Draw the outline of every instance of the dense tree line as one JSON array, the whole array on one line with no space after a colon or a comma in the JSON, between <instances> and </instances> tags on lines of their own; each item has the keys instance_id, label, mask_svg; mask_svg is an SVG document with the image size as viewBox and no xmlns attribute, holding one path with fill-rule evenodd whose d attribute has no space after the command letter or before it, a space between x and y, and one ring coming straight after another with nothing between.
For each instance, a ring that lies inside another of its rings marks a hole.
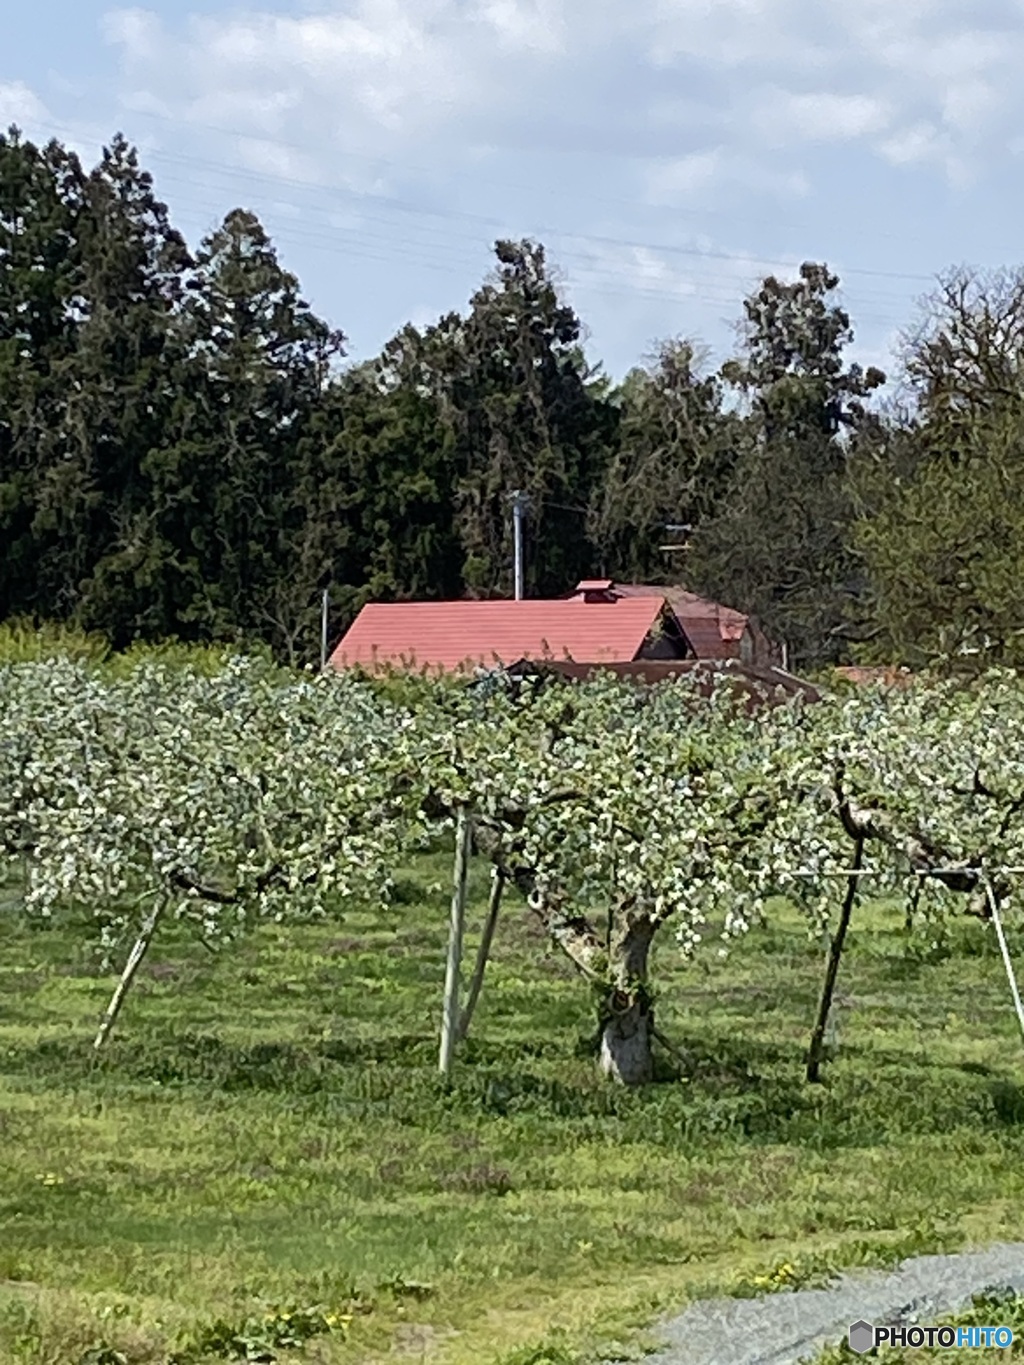
<instances>
[{"instance_id":1,"label":"dense tree line","mask_svg":"<svg viewBox=\"0 0 1024 1365\"><path fill-rule=\"evenodd\" d=\"M367 599L508 595L511 590L511 490L530 495L527 594L561 595L586 573L687 585L758 617L803 669L855 657L911 663L1024 662L1024 627L1015 577L1024 537L1024 272L984 276L960 269L944 278L905 340L899 400L880 401L885 375L848 362L852 323L838 300L839 279L823 265L807 263L792 282L767 277L744 302L737 355L714 372L694 338L670 339L616 386L585 356L581 321L561 297L539 243L498 241L494 269L466 307L421 330L407 325L371 363L345 365L345 336L314 315L254 214L237 208L193 252L174 228L133 148L118 135L91 171L57 141L37 147L13 129L0 138L0 616L72 621L112 639L262 639L287 660L316 658L320 594L330 588L336 634ZM662 551L668 524L692 527L685 556Z\"/></svg>"}]
</instances>

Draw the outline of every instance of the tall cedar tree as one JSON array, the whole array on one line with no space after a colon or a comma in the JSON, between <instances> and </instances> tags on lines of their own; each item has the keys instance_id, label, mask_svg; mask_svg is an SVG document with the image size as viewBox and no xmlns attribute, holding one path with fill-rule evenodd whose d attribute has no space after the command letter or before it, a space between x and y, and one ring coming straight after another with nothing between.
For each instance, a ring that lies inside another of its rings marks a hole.
<instances>
[{"instance_id":1,"label":"tall cedar tree","mask_svg":"<svg viewBox=\"0 0 1024 1365\"><path fill-rule=\"evenodd\" d=\"M135 150L118 134L86 180L79 226L80 274L73 304L78 321L76 349L57 367L64 394L60 420L47 441L36 525L50 533L50 544L43 561L43 584L52 600L66 599L80 624L104 631L118 646L138 637L159 638L173 633L178 623L172 577L176 548L173 528L162 524L159 495L161 460L191 378L175 334L175 312L182 300L190 259L183 239L169 224L166 206L155 197L151 176L140 168Z\"/></svg>"},{"instance_id":2,"label":"tall cedar tree","mask_svg":"<svg viewBox=\"0 0 1024 1365\"><path fill-rule=\"evenodd\" d=\"M665 552L666 526L699 526L720 510L735 468L742 427L737 415L723 410L723 386L719 377L702 371L703 353L693 342L684 339L662 342L650 366L630 371L617 394L621 415L619 439L605 476L591 503L590 528L603 573L624 581L666 582L676 579L683 568L678 553Z\"/></svg>"},{"instance_id":3,"label":"tall cedar tree","mask_svg":"<svg viewBox=\"0 0 1024 1365\"><path fill-rule=\"evenodd\" d=\"M746 440L724 508L696 531L688 567L697 590L756 616L774 637L789 644L791 662L805 668L832 662L845 654L851 603L859 588L857 563L851 548L852 505L846 477L846 434L865 421L864 398L885 381L880 370L845 364L843 352L853 337L848 314L831 299L840 282L824 265L804 263L795 282L786 283L770 276L744 303L743 355L723 366L722 376L746 401Z\"/></svg>"},{"instance_id":4,"label":"tall cedar tree","mask_svg":"<svg viewBox=\"0 0 1024 1365\"><path fill-rule=\"evenodd\" d=\"M320 455L320 539L331 562L332 626L344 626L366 601L453 598L461 594L461 543L454 525L456 480L455 435L442 418L433 388L415 377L424 340L410 325L390 342L378 359L349 370L325 395L317 425Z\"/></svg>"},{"instance_id":5,"label":"tall cedar tree","mask_svg":"<svg viewBox=\"0 0 1024 1365\"><path fill-rule=\"evenodd\" d=\"M44 537L37 515L42 479L40 460L59 424L63 398L62 371L76 344L77 320L75 305L80 271L78 229L83 197L83 172L76 158L54 141L41 148L23 139L16 127L0 138L0 547L0 620L15 614L51 615L69 610L74 593L74 583L44 585L40 559Z\"/></svg>"},{"instance_id":6,"label":"tall cedar tree","mask_svg":"<svg viewBox=\"0 0 1024 1365\"><path fill-rule=\"evenodd\" d=\"M530 497L525 577L527 595L556 596L571 590L578 578L594 570L595 552L586 535L587 511L594 491L603 477L618 416L613 406L602 397L580 349L581 324L571 308L562 303L547 268L543 246L529 241L499 241L495 246L498 268L472 299L467 318L451 315L426 332L416 365L422 391L433 393L443 420L455 436L459 475L456 499L456 523L463 547L462 579L470 596L510 596L513 584L513 543L510 493L518 488Z\"/></svg>"},{"instance_id":7,"label":"tall cedar tree","mask_svg":"<svg viewBox=\"0 0 1024 1365\"><path fill-rule=\"evenodd\" d=\"M308 656L318 614L318 590L329 576L330 562L309 545L319 526L309 515L314 496L317 446L310 433L335 360L343 354L344 337L317 317L300 295L297 279L284 269L256 216L238 208L200 246L181 318L181 336L196 377L191 402L195 415L174 450L167 491L188 489L193 595L182 617L200 637L263 637L287 657Z\"/></svg>"}]
</instances>

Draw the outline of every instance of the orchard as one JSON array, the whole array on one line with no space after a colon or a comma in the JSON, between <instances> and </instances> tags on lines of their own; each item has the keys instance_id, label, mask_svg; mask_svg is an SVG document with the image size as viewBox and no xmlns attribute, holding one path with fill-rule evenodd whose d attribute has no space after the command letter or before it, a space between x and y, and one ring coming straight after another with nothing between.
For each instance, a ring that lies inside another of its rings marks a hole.
<instances>
[{"instance_id":1,"label":"orchard","mask_svg":"<svg viewBox=\"0 0 1024 1365\"><path fill-rule=\"evenodd\" d=\"M1013 675L993 674L968 686L931 682L772 706L750 714L725 682L709 699L683 680L642 691L610 680L491 691L422 679L399 688L344 675L298 675L249 658L229 658L214 672L147 659L118 674L65 657L0 668L0 851L20 881L22 914L50 919L86 909L100 949L122 974L95 1041L100 1047L115 1022L142 959L165 919L186 920L209 945L223 948L258 922L344 916L346 904L387 904L399 869L457 829L495 869L494 915L504 885L515 889L596 994L599 1062L606 1075L630 1085L650 1080L657 1037L648 955L656 935L673 930L682 955L725 954L786 895L805 909L808 933L826 935L831 948L807 1073L815 1081L845 934L859 895L900 895L913 925L927 933L936 917L966 910L987 921L1014 906L1017 867L1024 866L1024 691ZM480 992L486 947L470 994Z\"/></svg>"}]
</instances>

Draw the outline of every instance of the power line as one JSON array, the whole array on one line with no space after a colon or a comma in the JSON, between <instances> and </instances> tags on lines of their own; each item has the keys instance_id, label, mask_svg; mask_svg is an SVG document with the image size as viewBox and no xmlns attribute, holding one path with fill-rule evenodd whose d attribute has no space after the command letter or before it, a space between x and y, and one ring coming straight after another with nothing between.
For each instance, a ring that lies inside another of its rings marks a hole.
<instances>
[{"instance_id":1,"label":"power line","mask_svg":"<svg viewBox=\"0 0 1024 1365\"><path fill-rule=\"evenodd\" d=\"M302 210L324 218L330 235L288 222L274 229L274 236L282 243L293 241L334 255L392 264L397 255L420 268L450 277L465 270L467 248L474 253L483 245L479 234L466 229L471 224L485 224L493 230L509 231L506 220L449 209L416 207L381 195L362 196L347 188L327 187L327 192L344 197L360 219L393 229L387 237L330 221L334 212L323 198L325 187L274 174L251 171L217 162L153 150L146 153L147 159L188 167L199 166L231 181L260 181L273 186L290 185L322 200ZM552 228L536 230L533 235L581 245L562 248L570 256L561 283L567 292L640 303L653 302L678 305L721 304L737 316L744 286L738 275L706 271L696 284L683 280L653 278L646 284L608 262L607 253L585 247L595 244L639 251L678 253L702 261L726 261L749 266L753 285L761 268L772 263L770 258L667 244L661 245ZM903 309L898 317L857 310L854 321L889 328L903 321ZM399 224L373 207L415 216L410 228L421 237L394 234ZM222 205L207 204L193 195L184 216L195 217L197 210L209 211L217 222L223 217ZM897 304L898 295L859 286L857 295ZM860 275L896 279L932 279L925 276L902 276L895 272L859 271ZM196 181L161 172L161 179L196 190Z\"/></svg>"},{"instance_id":2,"label":"power line","mask_svg":"<svg viewBox=\"0 0 1024 1365\"><path fill-rule=\"evenodd\" d=\"M671 280L660 282L653 277L648 287L634 280L623 280L623 272L613 270L604 264L606 258L593 252L581 255L578 251L569 271L574 278L595 292L617 296L662 301L668 296L684 303L688 301L720 303L735 308L742 284L734 275L707 275L698 287ZM464 242L475 252L481 245L481 237L421 222L416 225L418 230L441 236L439 241L422 242L407 236L390 236L388 244L420 250L419 258L403 251L403 258L443 273L447 268L459 269L465 264L465 255L453 253L453 243ZM337 244L341 239L348 244L349 253L363 258L387 262L394 259L395 252L379 249L385 246L377 233L371 237L369 250L363 243L366 239L359 229L343 224L329 224L332 236L326 237L288 223L274 230L281 241L302 241L340 255ZM858 310L856 320L884 326L898 325L903 317L883 316ZM896 303L898 296L888 292L861 288L856 296ZM393 227L393 220L359 207L359 217ZM164 174L164 181L194 188L195 182ZM567 234L559 230L552 235L586 242L591 239L581 234ZM317 206L312 210L328 218L329 210ZM220 205L209 205L211 213L220 214ZM424 258L422 250L426 247L434 254ZM424 210L424 217L434 216L435 210ZM207 207L193 199L193 206ZM751 266L758 263L749 257ZM496 226L501 220L491 220Z\"/></svg>"},{"instance_id":3,"label":"power line","mask_svg":"<svg viewBox=\"0 0 1024 1365\"><path fill-rule=\"evenodd\" d=\"M728 277L710 278L695 287L686 282L667 280L661 283L653 279L645 286L603 265L602 258L583 254L567 266L565 284L571 289L579 286L602 295L663 301L718 303L735 308L738 302L737 281ZM338 256L349 255L390 264L396 253L388 251L378 235L368 236L357 229L342 225L333 227L330 235L294 225L287 221L275 228L274 235L283 244L294 240ZM446 274L465 266L466 256L450 241L425 243L406 236L390 236L388 245L404 248L402 257L426 268ZM194 200L192 204L218 215L221 206ZM481 247L483 239L463 237L475 253ZM188 183L171 176L166 178L172 183Z\"/></svg>"},{"instance_id":4,"label":"power line","mask_svg":"<svg viewBox=\"0 0 1024 1365\"><path fill-rule=\"evenodd\" d=\"M227 127L158 113L154 110L132 110L132 117L148 119L180 129L184 125L196 131L253 142L266 141L285 150L305 153L305 148L272 135L264 135L248 130ZM591 191L563 189L556 185L541 186L474 174L475 183L491 185L498 188L517 190L569 198L575 203L581 199L618 208L636 208L635 199L595 194ZM399 161L392 157L345 148L341 153L346 158L376 166L390 167L398 172L434 175L436 166ZM688 208L684 206L650 204L651 212L670 212L674 218L715 218L735 223L735 214L722 210ZM784 220L773 214L771 220L772 227L781 223L804 231L807 225L791 218ZM875 235L891 240L907 241L905 235L883 231ZM603 159L617 154L603 149L600 154ZM757 226L766 220L754 219L751 224ZM618 154L630 159L631 153Z\"/></svg>"},{"instance_id":5,"label":"power line","mask_svg":"<svg viewBox=\"0 0 1024 1365\"><path fill-rule=\"evenodd\" d=\"M596 194L589 190L563 189L556 185L527 185L504 178L500 179L474 174L474 182L496 187L570 198L575 203L582 199L615 207L635 209L637 200ZM285 150L306 154L306 149L299 144L285 141L279 137L187 119L184 126L197 131L252 142L267 142ZM347 148L340 153L345 157L372 165L389 167L401 172L434 175L437 167L399 161L381 154L360 152ZM695 209L683 206L648 204L646 208L653 212L670 212L674 218L721 219L735 225L736 213L706 208ZM158 113L154 110L132 110L133 116L150 119L180 129L183 123L182 118ZM770 221L772 227L784 226L804 232L812 230L807 223L773 214ZM908 243L907 234L871 229L874 238ZM761 226L768 220L757 218L748 220L750 226ZM601 149L602 158L617 154ZM295 185L309 183L296 180Z\"/></svg>"},{"instance_id":6,"label":"power line","mask_svg":"<svg viewBox=\"0 0 1024 1365\"><path fill-rule=\"evenodd\" d=\"M347 187L335 185L311 185L308 181L275 173L245 170L197 157L186 157L150 148L145 155L155 161L166 161L192 167L203 167L255 180L301 188L306 191L327 189L362 204L368 201L386 206L396 212L422 217L426 214L447 220L469 222L500 230L505 227L504 220L463 210L436 207L430 209L394 197L371 193L361 194ZM725 261L757 269L766 265L790 269L795 261L756 252L738 252L590 233L580 233L538 224L530 230L537 237L557 236L609 246L653 251L699 259ZM933 284L935 276L909 272L885 271L853 266L844 268L845 275ZM71 125L40 122L40 126L68 129ZM250 134L224 133L254 141L262 140ZM290 144L274 142L288 150ZM189 125L203 131L203 124ZM302 150L292 145L290 150Z\"/></svg>"},{"instance_id":7,"label":"power line","mask_svg":"<svg viewBox=\"0 0 1024 1365\"><path fill-rule=\"evenodd\" d=\"M475 251L480 242L480 235L425 221L435 215L435 210L423 209L415 225L415 231L437 237L446 249L454 239L470 243ZM328 224L334 233L351 233L359 230L333 221L334 211L321 204L315 204L302 210L306 214L312 213L330 220ZM394 225L394 219L368 208L360 201L356 212L361 220L380 223L390 227ZM723 275L706 280L711 285L719 283L729 291L727 300L724 296L722 302L735 300L737 280L733 275ZM858 298L872 298L892 302L895 296L891 290L875 290L861 286L858 290ZM247 173L215 165L215 174L231 179L244 180ZM194 179L183 180L173 175L162 174L162 180L169 183L185 184L192 188L195 184ZM548 233L548 240L572 239L574 235L559 229ZM591 259L601 265L603 258L599 253L591 252ZM493 226L507 226L502 220L491 220ZM588 241L587 236L580 236L577 240ZM174 157L173 161L177 163L185 159ZM749 263L758 264L752 256ZM155 159L162 158L163 154L157 153ZM213 163L202 163L209 166Z\"/></svg>"},{"instance_id":8,"label":"power line","mask_svg":"<svg viewBox=\"0 0 1024 1365\"><path fill-rule=\"evenodd\" d=\"M581 233L548 225L536 225L531 234L541 238L555 236L582 242L678 255L705 260L725 261L757 269L766 265L791 268L795 261L753 252L738 252L590 233ZM392 197L369 193L361 196L346 187L330 186L333 191L361 203L368 201L385 206L397 212L479 224L490 229L504 230L505 220L455 209L429 208ZM846 267L843 274L874 278L934 283L934 276L917 273L882 271L858 267ZM191 161L171 154L154 151L148 154L155 160L171 160L239 174L237 170L215 162ZM307 183L288 177L245 171L245 176L311 189Z\"/></svg>"}]
</instances>

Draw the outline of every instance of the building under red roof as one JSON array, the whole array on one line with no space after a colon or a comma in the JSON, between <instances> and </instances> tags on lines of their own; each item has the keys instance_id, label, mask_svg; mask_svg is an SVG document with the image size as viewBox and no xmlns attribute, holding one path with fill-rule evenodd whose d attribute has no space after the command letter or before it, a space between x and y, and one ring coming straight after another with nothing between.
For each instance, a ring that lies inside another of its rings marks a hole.
<instances>
[{"instance_id":1,"label":"building under red roof","mask_svg":"<svg viewBox=\"0 0 1024 1365\"><path fill-rule=\"evenodd\" d=\"M767 666L778 663L777 652L760 629L747 615L704 598L681 587L672 585L620 584L608 579L586 581L579 584L572 597L587 596L592 600L600 595L611 599L653 597L667 601L689 642L695 657L702 660L735 660Z\"/></svg>"},{"instance_id":2,"label":"building under red roof","mask_svg":"<svg viewBox=\"0 0 1024 1365\"><path fill-rule=\"evenodd\" d=\"M771 664L770 647L746 616L672 586L618 585L609 579L583 580L566 599L488 600L367 604L330 656L333 667L358 666L369 669L393 667L415 670L470 671L529 660L567 662L582 665L623 664L645 660L739 660L745 663Z\"/></svg>"},{"instance_id":3,"label":"building under red roof","mask_svg":"<svg viewBox=\"0 0 1024 1365\"><path fill-rule=\"evenodd\" d=\"M572 681L585 681L603 672L634 683L654 685L682 678L689 678L706 697L721 680L729 682L746 701L749 711L794 700L813 702L820 700L823 693L818 687L771 665L744 663L735 659L641 660L597 666L566 662L554 662L538 665L528 664L524 667L536 675L553 674Z\"/></svg>"},{"instance_id":4,"label":"building under red roof","mask_svg":"<svg viewBox=\"0 0 1024 1365\"><path fill-rule=\"evenodd\" d=\"M595 664L694 657L687 638L663 598L649 596L595 600L592 594L584 593L567 600L477 600L366 605L330 657L332 666L393 667L453 671L512 664L527 659Z\"/></svg>"}]
</instances>

